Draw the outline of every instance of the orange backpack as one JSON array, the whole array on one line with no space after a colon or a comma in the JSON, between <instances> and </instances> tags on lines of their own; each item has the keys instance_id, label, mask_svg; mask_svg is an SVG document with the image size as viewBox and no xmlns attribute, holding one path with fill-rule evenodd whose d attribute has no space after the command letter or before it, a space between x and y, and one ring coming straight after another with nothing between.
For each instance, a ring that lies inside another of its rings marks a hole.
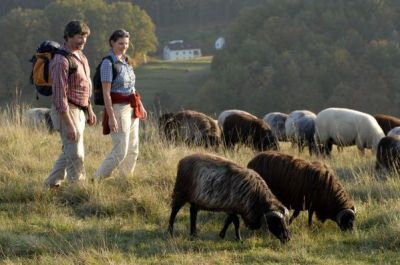
<instances>
[{"instance_id":1,"label":"orange backpack","mask_svg":"<svg viewBox=\"0 0 400 265\"><path fill-rule=\"evenodd\" d=\"M54 41L43 41L36 50L35 55L31 58L30 62L32 63L31 82L35 86L37 93L46 96L52 95L52 78L50 74L49 67L50 62L54 57L55 54L59 54L67 58L69 64L69 68L68 75L75 73L77 69L77 65L75 63L71 58L71 53L60 48L60 44Z\"/></svg>"}]
</instances>

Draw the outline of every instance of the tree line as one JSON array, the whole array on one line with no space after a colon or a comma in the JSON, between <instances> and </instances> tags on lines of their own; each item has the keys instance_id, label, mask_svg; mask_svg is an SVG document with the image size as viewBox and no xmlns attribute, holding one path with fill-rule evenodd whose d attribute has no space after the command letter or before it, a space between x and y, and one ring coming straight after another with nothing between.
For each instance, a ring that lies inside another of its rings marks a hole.
<instances>
[{"instance_id":1,"label":"tree line","mask_svg":"<svg viewBox=\"0 0 400 265\"><path fill-rule=\"evenodd\" d=\"M324 108L332 106L353 108L371 113L389 113L400 116L400 50L399 43L400 9L397 1L393 0L380 1L376 0L311 0L307 1L295 0L265 0L263 4L244 13L235 22L230 31L225 49L214 56L212 67L213 76L198 93L191 105L208 112L218 112L223 109L232 108L242 108L261 115L271 111L289 112L296 109L309 109L317 112Z\"/></svg>"},{"instance_id":2,"label":"tree line","mask_svg":"<svg viewBox=\"0 0 400 265\"><path fill-rule=\"evenodd\" d=\"M91 63L92 70L94 70L95 62L100 62L101 57L105 55L109 49L108 38L112 31L119 28L124 28L131 33L132 46L128 51L130 56L139 60L149 52L155 51L157 44L157 39L155 35L155 27L148 14L137 6L127 2L117 2L109 4L102 0L60 0L46 5L43 9L25 8L18 7L10 10L0 18L0 31L3 37L0 41L1 49L0 58L3 62L0 66L0 97L7 99L14 95L16 87L21 90L23 94L32 95L33 86L28 83L31 67L29 60L34 53L36 48L42 41L50 39L63 43L63 31L67 22L73 19L79 19L87 22L92 31L85 49L85 53Z\"/></svg>"}]
</instances>

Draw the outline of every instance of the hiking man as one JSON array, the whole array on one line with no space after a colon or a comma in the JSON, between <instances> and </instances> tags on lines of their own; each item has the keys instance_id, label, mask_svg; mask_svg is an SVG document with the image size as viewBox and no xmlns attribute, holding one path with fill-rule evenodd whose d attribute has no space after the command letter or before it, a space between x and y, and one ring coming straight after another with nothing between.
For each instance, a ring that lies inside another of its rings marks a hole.
<instances>
[{"instance_id":1,"label":"hiking man","mask_svg":"<svg viewBox=\"0 0 400 265\"><path fill-rule=\"evenodd\" d=\"M64 32L65 44L60 48L70 53L68 59L64 56L56 54L50 63L50 73L53 79L52 90L52 117L55 129L59 130L63 147L61 154L55 163L51 172L44 182L46 186L53 187L58 187L65 178L72 183L81 183L85 178L83 136L86 120L91 127L96 123L96 116L93 110L90 102L90 98L92 91L92 86L90 76L90 71L87 58L82 51L83 50L90 32L89 27L81 21L70 21L66 26ZM72 74L69 59L76 66Z\"/></svg>"}]
</instances>

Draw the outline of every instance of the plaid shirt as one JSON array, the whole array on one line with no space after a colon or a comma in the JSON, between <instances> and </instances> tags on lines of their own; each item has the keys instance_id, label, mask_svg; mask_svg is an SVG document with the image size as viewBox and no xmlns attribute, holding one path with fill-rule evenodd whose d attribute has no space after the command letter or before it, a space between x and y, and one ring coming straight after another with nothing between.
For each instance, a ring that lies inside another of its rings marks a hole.
<instances>
[{"instance_id":1,"label":"plaid shirt","mask_svg":"<svg viewBox=\"0 0 400 265\"><path fill-rule=\"evenodd\" d=\"M88 106L91 94L91 90L92 86L90 76L90 70L87 58L80 50L72 53L71 59L77 64L77 71L68 77L69 64L67 58L61 55L56 54L50 63L50 73L53 81L52 88L52 100L57 112L61 113L69 111L68 101L80 106L84 107ZM64 45L60 48L69 51L67 47Z\"/></svg>"},{"instance_id":2,"label":"plaid shirt","mask_svg":"<svg viewBox=\"0 0 400 265\"><path fill-rule=\"evenodd\" d=\"M135 79L136 79L133 67L126 62L125 59L119 60L115 55L111 49L109 53L115 63L116 68L118 73L113 82L112 79L112 63L107 59L102 62L100 69L101 81L103 82L107 82L111 83L111 92L118 93L126 95L133 94L135 91Z\"/></svg>"}]
</instances>

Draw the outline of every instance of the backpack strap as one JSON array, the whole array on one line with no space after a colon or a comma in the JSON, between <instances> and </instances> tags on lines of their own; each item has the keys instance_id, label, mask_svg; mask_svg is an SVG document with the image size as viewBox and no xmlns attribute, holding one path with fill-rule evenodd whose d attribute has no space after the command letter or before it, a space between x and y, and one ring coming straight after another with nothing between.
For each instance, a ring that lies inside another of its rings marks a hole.
<instances>
[{"instance_id":1,"label":"backpack strap","mask_svg":"<svg viewBox=\"0 0 400 265\"><path fill-rule=\"evenodd\" d=\"M72 53L69 52L65 50L61 49L57 49L54 53L55 54L59 54L63 56L67 59L69 64L68 75L69 76L76 72L78 67L76 63L72 60Z\"/></svg>"},{"instance_id":2,"label":"backpack strap","mask_svg":"<svg viewBox=\"0 0 400 265\"><path fill-rule=\"evenodd\" d=\"M113 82L116 78L118 74L118 70L114 61L111 55L107 55L109 56L103 57L102 61L105 60L109 60L111 62L112 66L112 80Z\"/></svg>"}]
</instances>

